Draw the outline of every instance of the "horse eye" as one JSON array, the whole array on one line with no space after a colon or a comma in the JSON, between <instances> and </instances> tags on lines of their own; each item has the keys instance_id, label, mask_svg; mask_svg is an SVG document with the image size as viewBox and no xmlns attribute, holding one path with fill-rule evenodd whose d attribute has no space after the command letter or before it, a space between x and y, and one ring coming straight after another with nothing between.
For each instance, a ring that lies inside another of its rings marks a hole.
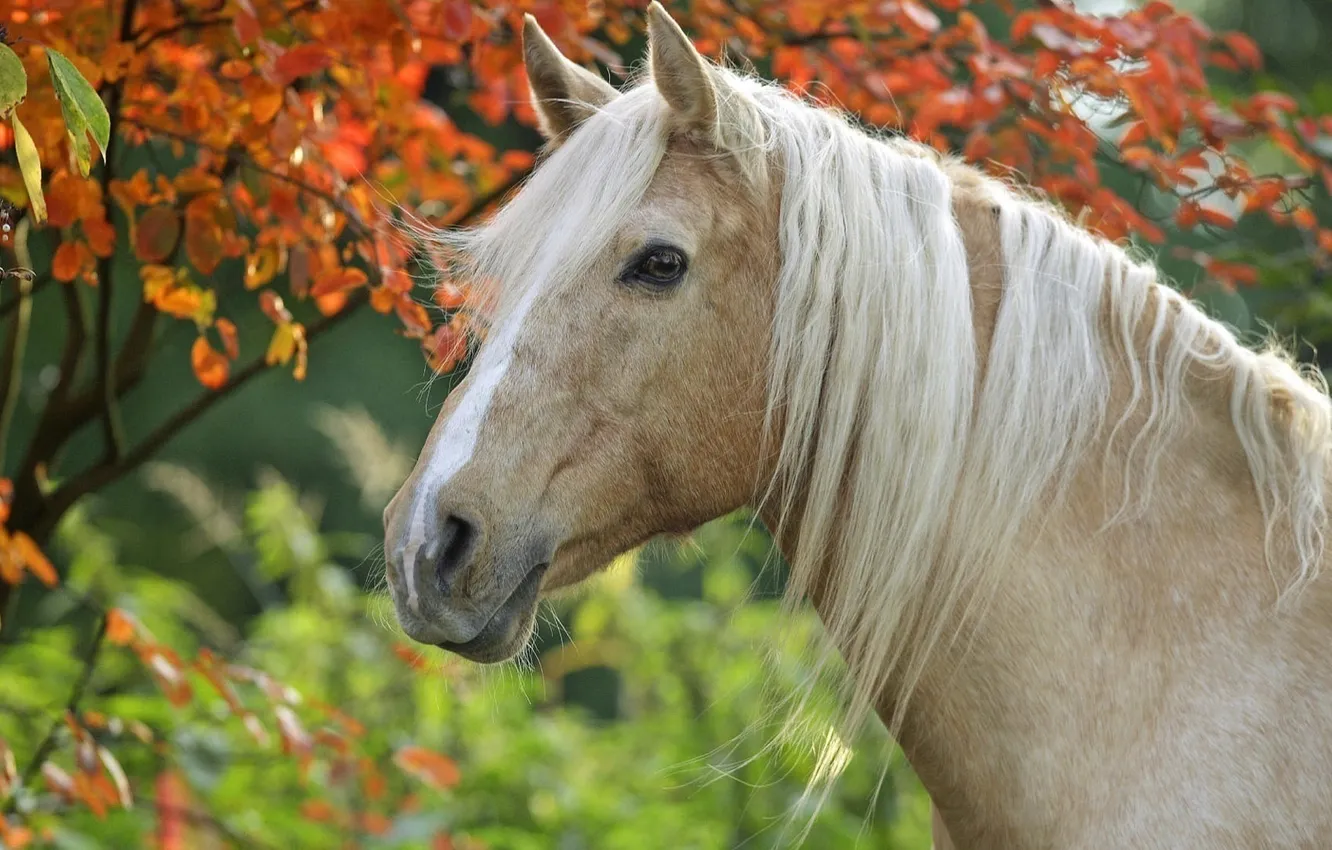
<instances>
[{"instance_id":1,"label":"horse eye","mask_svg":"<svg viewBox=\"0 0 1332 850\"><path fill-rule=\"evenodd\" d=\"M683 278L687 265L684 255L677 249L669 247L654 247L644 252L631 262L621 278L623 281L643 284L656 288L663 288L676 284Z\"/></svg>"}]
</instances>

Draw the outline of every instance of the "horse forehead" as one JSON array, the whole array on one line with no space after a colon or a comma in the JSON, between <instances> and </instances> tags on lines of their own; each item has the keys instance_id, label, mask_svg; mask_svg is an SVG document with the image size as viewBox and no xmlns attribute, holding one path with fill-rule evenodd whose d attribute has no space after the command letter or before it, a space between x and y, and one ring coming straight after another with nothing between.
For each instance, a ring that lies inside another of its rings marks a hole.
<instances>
[{"instance_id":1,"label":"horse forehead","mask_svg":"<svg viewBox=\"0 0 1332 850\"><path fill-rule=\"evenodd\" d=\"M649 186L642 202L627 219L624 236L630 239L655 228L668 227L681 237L693 235L700 244L707 237L717 236L745 226L747 205L742 202L737 185L737 175L729 173L724 164L687 147L678 151L674 147L668 151ZM698 245L683 245L693 251Z\"/></svg>"}]
</instances>

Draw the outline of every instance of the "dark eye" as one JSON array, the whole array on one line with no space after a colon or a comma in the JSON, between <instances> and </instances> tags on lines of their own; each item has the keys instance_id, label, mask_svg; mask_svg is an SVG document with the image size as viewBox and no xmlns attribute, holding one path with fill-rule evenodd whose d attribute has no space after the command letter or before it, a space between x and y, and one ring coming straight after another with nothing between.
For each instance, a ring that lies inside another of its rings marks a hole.
<instances>
[{"instance_id":1,"label":"dark eye","mask_svg":"<svg viewBox=\"0 0 1332 850\"><path fill-rule=\"evenodd\" d=\"M659 289L675 285L683 278L687 265L684 254L676 248L664 246L656 246L646 249L630 262L621 276L621 281L640 284Z\"/></svg>"}]
</instances>

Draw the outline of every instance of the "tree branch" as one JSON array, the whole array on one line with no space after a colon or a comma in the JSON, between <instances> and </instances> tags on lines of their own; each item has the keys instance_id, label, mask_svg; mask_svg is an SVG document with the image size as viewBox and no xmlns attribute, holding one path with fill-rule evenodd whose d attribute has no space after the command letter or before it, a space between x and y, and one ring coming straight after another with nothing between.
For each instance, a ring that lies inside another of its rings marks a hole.
<instances>
[{"instance_id":1,"label":"tree branch","mask_svg":"<svg viewBox=\"0 0 1332 850\"><path fill-rule=\"evenodd\" d=\"M9 431L21 388L21 375L30 322L32 281L25 276L19 276L19 308L14 317L12 330L0 364L0 406L0 460L4 459Z\"/></svg>"},{"instance_id":2,"label":"tree branch","mask_svg":"<svg viewBox=\"0 0 1332 850\"><path fill-rule=\"evenodd\" d=\"M111 461L123 454L124 437L118 409L116 384L110 352L110 331L114 290L112 275L112 257L108 256L98 260L98 309L95 345L97 364L96 383L100 389L104 440L104 454ZM109 135L100 182L103 198L109 198L119 144L119 127L124 81L123 76L110 85L105 97L106 107L110 120ZM118 39L122 43L133 41L134 32L133 22L138 0L126 0L122 15Z\"/></svg>"},{"instance_id":3,"label":"tree branch","mask_svg":"<svg viewBox=\"0 0 1332 850\"><path fill-rule=\"evenodd\" d=\"M43 507L42 515L29 533L39 541L44 540L67 510L81 497L109 484L150 459L182 430L219 402L267 370L270 366L261 355L231 375L226 384L216 390L206 390L144 437L139 444L114 460L96 465L73 477L48 496ZM357 312L370 302L368 295L364 290L351 298L341 311L308 326L305 335L308 342L312 342Z\"/></svg>"}]
</instances>

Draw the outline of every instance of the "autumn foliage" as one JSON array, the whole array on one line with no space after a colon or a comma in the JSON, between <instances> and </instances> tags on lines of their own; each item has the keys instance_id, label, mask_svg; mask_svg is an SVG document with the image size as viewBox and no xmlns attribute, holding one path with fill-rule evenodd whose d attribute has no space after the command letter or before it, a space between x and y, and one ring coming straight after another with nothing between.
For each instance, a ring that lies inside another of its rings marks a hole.
<instances>
[{"instance_id":1,"label":"autumn foliage","mask_svg":"<svg viewBox=\"0 0 1332 850\"><path fill-rule=\"evenodd\" d=\"M384 331L409 341L442 374L463 364L471 340L464 281L428 288L434 266L403 235L403 221L443 226L473 220L522 179L534 162L530 149L501 150L497 138L531 139L516 127L533 126L520 54L521 17L531 11L567 54L622 79L639 57L644 2L612 0L114 0L11 0L0 13L0 195L4 200L0 317L9 324L0 371L0 456L12 459L0 493L0 591L19 585L27 575L53 587L59 576L41 549L62 517L82 497L125 475L220 399L267 369L286 369L296 381L320 366L315 342L333 324L366 309L385 315ZM1214 232L1255 216L1298 233L1313 264L1332 263L1332 233L1309 199L1332 190L1332 116L1307 114L1292 96L1275 90L1219 98L1213 81L1253 73L1263 56L1243 33L1217 33L1157 0L1116 18L1082 15L1064 3L948 0L696 2L671 7L706 55L745 64L886 130L905 132L1006 176L1018 176L1109 237L1161 244L1168 230ZM301 705L279 682L209 652L182 659L122 610L85 599L99 614L91 665L105 643L134 653L174 704L193 701L202 682L235 718L303 765L325 758L374 785L375 764L356 755L357 722L329 707ZM101 809L128 804L135 796L113 754L116 735L152 736L82 712L73 698L40 752L15 754L0 743L0 840L17 847L34 838L14 811L15 787L35 785L65 804ZM51 287L60 291L67 323L64 347L27 447L6 446L32 303ZM138 444L125 441L118 403L141 387L164 329L177 323L193 329L187 362L201 388ZM443 754L406 747L394 756L396 767L425 785L451 787L463 779ZM1260 271L1237 254L1190 248L1186 258L1228 285L1256 284ZM62 449L89 424L102 433L103 453L87 467L63 468ZM253 297L261 328L221 313L218 294ZM164 769L150 793L167 802L189 796L178 775ZM164 815L158 847L188 846L186 825ZM1247 155L1259 146L1279 152L1280 167L1257 170ZM431 80L444 80L450 93L441 107L423 97ZM128 323L113 319L123 300L137 305ZM116 257L133 259L134 276L117 272ZM333 816L312 802L308 817Z\"/></svg>"}]
</instances>

